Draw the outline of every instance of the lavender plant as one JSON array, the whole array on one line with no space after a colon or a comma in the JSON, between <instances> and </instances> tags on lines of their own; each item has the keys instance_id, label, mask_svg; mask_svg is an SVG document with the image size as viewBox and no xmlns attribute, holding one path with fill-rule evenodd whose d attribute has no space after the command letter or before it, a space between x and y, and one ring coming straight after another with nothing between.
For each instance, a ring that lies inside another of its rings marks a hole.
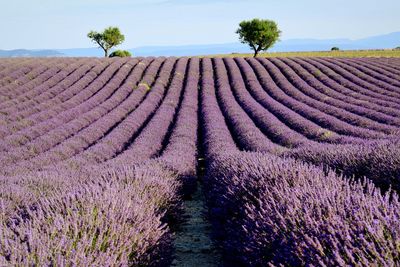
<instances>
[{"instance_id":1,"label":"lavender plant","mask_svg":"<svg viewBox=\"0 0 400 267\"><path fill-rule=\"evenodd\" d=\"M198 160L205 160L205 175L202 180L215 240L223 250L227 266L396 266L400 264L399 235L400 145L398 136L400 123L399 77L400 63L395 59L323 59L161 58L121 59L0 59L0 266L168 266L172 262L174 230L182 220L182 197L192 194L198 179Z\"/></svg>"}]
</instances>

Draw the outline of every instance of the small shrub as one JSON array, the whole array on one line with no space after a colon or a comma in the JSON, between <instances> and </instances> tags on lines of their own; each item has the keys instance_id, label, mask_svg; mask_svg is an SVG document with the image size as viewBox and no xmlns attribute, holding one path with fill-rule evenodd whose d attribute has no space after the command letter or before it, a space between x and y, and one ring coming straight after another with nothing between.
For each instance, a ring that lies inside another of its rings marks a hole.
<instances>
[{"instance_id":1,"label":"small shrub","mask_svg":"<svg viewBox=\"0 0 400 267\"><path fill-rule=\"evenodd\" d=\"M113 52L112 52L109 57L131 57L132 55L129 51L125 50L117 50Z\"/></svg>"}]
</instances>

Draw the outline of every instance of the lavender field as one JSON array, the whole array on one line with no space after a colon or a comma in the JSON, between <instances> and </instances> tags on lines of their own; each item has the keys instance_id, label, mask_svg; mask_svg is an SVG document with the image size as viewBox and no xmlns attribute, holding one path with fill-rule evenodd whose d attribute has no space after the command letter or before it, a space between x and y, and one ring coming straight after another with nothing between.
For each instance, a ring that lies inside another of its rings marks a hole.
<instances>
[{"instance_id":1,"label":"lavender field","mask_svg":"<svg viewBox=\"0 0 400 267\"><path fill-rule=\"evenodd\" d=\"M198 182L202 184L208 219L212 225L211 238L221 253L225 266L400 266L400 204L398 196L400 189L400 58L179 58L108 58L0 59L0 266L170 266L174 259L176 228L184 223L183 202L193 193Z\"/></svg>"}]
</instances>

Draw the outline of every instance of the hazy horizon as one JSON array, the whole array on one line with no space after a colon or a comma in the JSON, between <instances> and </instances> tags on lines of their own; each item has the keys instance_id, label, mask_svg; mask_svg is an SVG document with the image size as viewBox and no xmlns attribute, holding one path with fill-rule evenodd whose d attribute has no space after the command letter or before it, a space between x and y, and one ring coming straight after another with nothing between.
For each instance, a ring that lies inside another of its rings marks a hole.
<instances>
[{"instance_id":1,"label":"hazy horizon","mask_svg":"<svg viewBox=\"0 0 400 267\"><path fill-rule=\"evenodd\" d=\"M210 43L199 44L199 43L178 44L172 45L146 45L131 47L125 47L125 49L146 48L156 47L154 48L162 47L178 47L180 46L185 47L189 46L216 45L221 45L235 43L240 43L239 40L234 40L230 42ZM23 49L35 51L42 50L57 50L80 49L86 49L99 48L97 45L89 42L86 46L78 47L67 47L61 48L55 47L33 48L32 49L24 47L14 47L16 48L2 49L0 46L0 50L25 50ZM314 38L310 37L296 38L282 39L279 41L298 40L302 40L300 39L309 40L334 40L347 39L353 41L370 37L374 37L375 35L371 36L365 36L358 38L345 38L340 36L329 38ZM385 35L400 32L400 29L399 31L378 34L375 36ZM242 45L247 46L246 43ZM400 44L400 39L399 42Z\"/></svg>"},{"instance_id":2,"label":"hazy horizon","mask_svg":"<svg viewBox=\"0 0 400 267\"><path fill-rule=\"evenodd\" d=\"M156 0L140 1L118 0L114 1L104 0L88 0L84 2L77 0L64 1L40 0L33 2L27 2L20 0L3 3L0 21L0 32L3 37L0 49L54 49L89 48L95 46L85 35L91 30L101 31L108 26L118 26L126 37L126 42L119 47L123 49L147 46L166 46L218 44L237 42L235 31L240 21L256 17L272 19L277 22L283 33L281 40L305 38L318 39L357 39L399 31L400 17L397 13L400 8L400 1L382 0L378 6L375 1L348 1L340 0L325 2L314 0L299 1L289 0L284 1L272 0L268 1L256 0L245 1L237 0Z\"/></svg>"}]
</instances>

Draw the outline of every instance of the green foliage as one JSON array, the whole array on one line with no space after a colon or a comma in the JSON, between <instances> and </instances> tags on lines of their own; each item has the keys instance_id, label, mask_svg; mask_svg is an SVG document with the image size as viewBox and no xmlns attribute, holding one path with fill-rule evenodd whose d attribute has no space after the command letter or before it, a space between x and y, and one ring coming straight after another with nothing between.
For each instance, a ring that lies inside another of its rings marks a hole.
<instances>
[{"instance_id":1,"label":"green foliage","mask_svg":"<svg viewBox=\"0 0 400 267\"><path fill-rule=\"evenodd\" d=\"M129 51L125 50L117 50L113 52L108 56L111 57L131 57L132 55Z\"/></svg>"},{"instance_id":2,"label":"green foliage","mask_svg":"<svg viewBox=\"0 0 400 267\"><path fill-rule=\"evenodd\" d=\"M332 46L331 51L338 51L341 50L337 47L333 47Z\"/></svg>"},{"instance_id":3,"label":"green foliage","mask_svg":"<svg viewBox=\"0 0 400 267\"><path fill-rule=\"evenodd\" d=\"M104 31L100 33L95 31L90 31L87 35L87 37L91 39L94 43L96 43L103 49L105 53L105 57L108 57L108 53L110 49L121 44L125 39L124 35L121 33L118 27L109 27L104 30Z\"/></svg>"},{"instance_id":4,"label":"green foliage","mask_svg":"<svg viewBox=\"0 0 400 267\"><path fill-rule=\"evenodd\" d=\"M235 32L239 34L239 38L242 43L247 43L254 51L254 57L256 57L259 52L266 50L272 47L279 39L281 32L278 28L277 24L273 20L268 20L254 19L249 21L242 21L239 25L239 29Z\"/></svg>"},{"instance_id":5,"label":"green foliage","mask_svg":"<svg viewBox=\"0 0 400 267\"><path fill-rule=\"evenodd\" d=\"M400 46L399 46L394 49L395 50L400 50Z\"/></svg>"}]
</instances>

